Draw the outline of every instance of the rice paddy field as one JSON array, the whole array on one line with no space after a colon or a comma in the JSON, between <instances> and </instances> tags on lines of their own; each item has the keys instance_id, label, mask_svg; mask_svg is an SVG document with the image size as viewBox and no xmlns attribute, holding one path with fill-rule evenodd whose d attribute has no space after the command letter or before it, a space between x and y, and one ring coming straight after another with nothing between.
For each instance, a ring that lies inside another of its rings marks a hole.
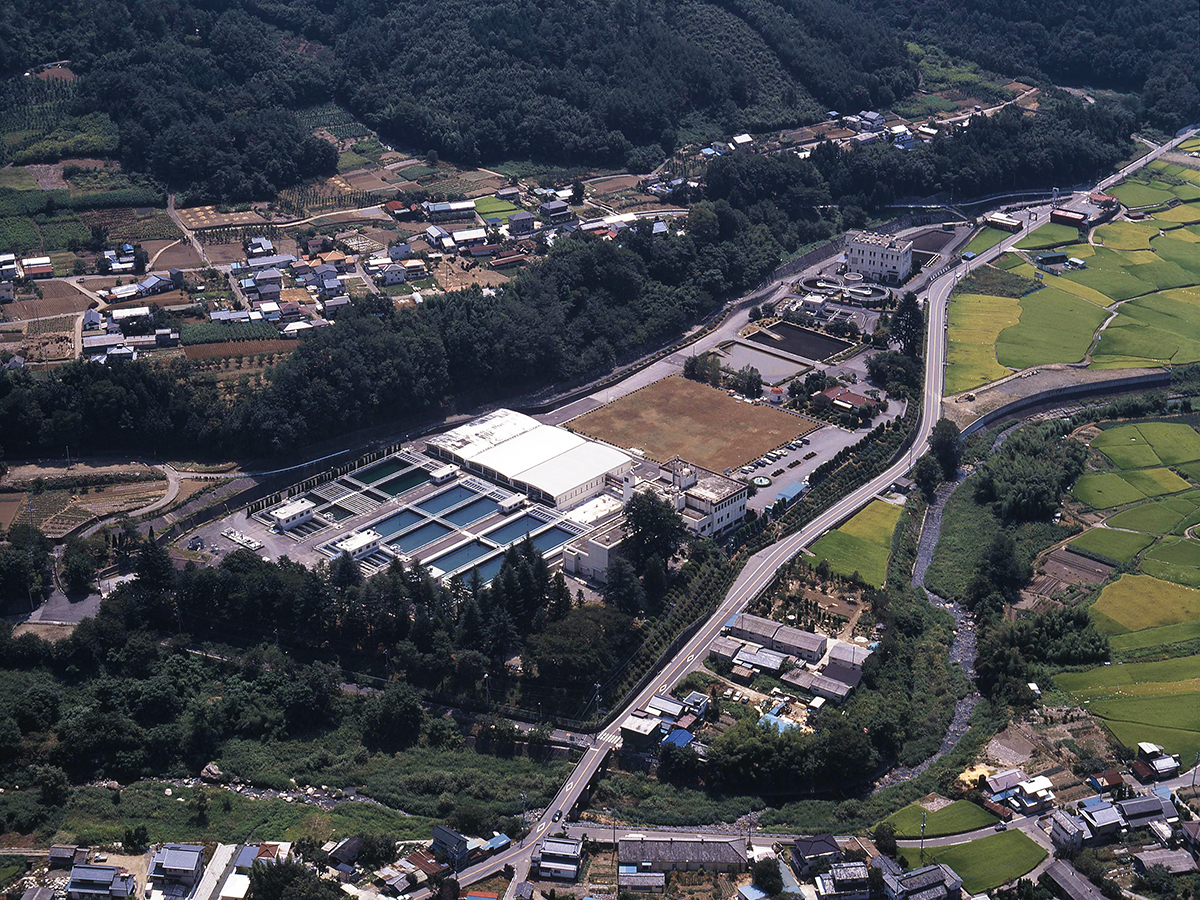
<instances>
[{"instance_id":1,"label":"rice paddy field","mask_svg":"<svg viewBox=\"0 0 1200 900\"><path fill-rule=\"evenodd\" d=\"M985 227L975 235L963 250L964 253L971 252L977 255L993 247L1005 238L1010 236L1010 233L997 228Z\"/></svg>"},{"instance_id":2,"label":"rice paddy field","mask_svg":"<svg viewBox=\"0 0 1200 900\"><path fill-rule=\"evenodd\" d=\"M875 500L840 527L826 534L811 547L811 562L826 560L833 572L845 576L852 576L856 571L865 583L881 588L885 579L893 532L902 510L902 506Z\"/></svg>"},{"instance_id":3,"label":"rice paddy field","mask_svg":"<svg viewBox=\"0 0 1200 900\"><path fill-rule=\"evenodd\" d=\"M995 347L1001 332L1020 323L1020 302L1011 298L972 294L958 294L953 297L948 310L948 324L947 367L945 377L945 394L957 394L1007 376L1011 372L997 361Z\"/></svg>"},{"instance_id":4,"label":"rice paddy field","mask_svg":"<svg viewBox=\"0 0 1200 900\"><path fill-rule=\"evenodd\" d=\"M920 802L910 804L885 819L895 827L896 837L902 839L913 839L921 836L921 814L926 811L925 837L938 837L964 833L995 824L999 819L978 805L967 800L958 800L932 812L927 812Z\"/></svg>"},{"instance_id":5,"label":"rice paddy field","mask_svg":"<svg viewBox=\"0 0 1200 900\"><path fill-rule=\"evenodd\" d=\"M1148 662L1116 663L1082 672L1061 673L1054 678L1055 684L1101 719L1127 747L1142 741L1152 741L1190 760L1200 749L1200 655L1192 654Z\"/></svg>"},{"instance_id":6,"label":"rice paddy field","mask_svg":"<svg viewBox=\"0 0 1200 900\"><path fill-rule=\"evenodd\" d=\"M926 852L933 860L948 865L962 878L964 891L973 894L985 892L1015 880L1035 868L1048 855L1044 849L1020 831L1015 829L979 839Z\"/></svg>"},{"instance_id":7,"label":"rice paddy field","mask_svg":"<svg viewBox=\"0 0 1200 900\"><path fill-rule=\"evenodd\" d=\"M1091 448L1116 470L1090 471L1081 476L1071 490L1072 496L1098 510L1116 510L1104 520L1103 527L1092 528L1071 541L1071 546L1121 565L1136 562L1139 571L1182 585L1200 587L1200 491L1192 483L1200 480L1200 433L1184 422L1143 421L1107 427L1091 440Z\"/></svg>"},{"instance_id":8,"label":"rice paddy field","mask_svg":"<svg viewBox=\"0 0 1200 900\"><path fill-rule=\"evenodd\" d=\"M960 393L1004 377L1011 371L1041 365L1084 362L1095 368L1152 367L1200 362L1200 202L1186 202L1155 211L1152 221L1112 221L1093 230L1093 243L1082 242L1076 229L1049 222L1023 238L1012 251L978 272L1004 272L1029 279L1039 276L1044 287L1013 301L985 292L956 294L949 311L947 394ZM1200 171L1162 167L1146 176L1147 182L1131 182L1123 188L1155 192L1165 204L1200 188L1174 169L1200 177ZM1054 248L1085 261L1083 269L1038 272L1032 263L1036 251Z\"/></svg>"}]
</instances>

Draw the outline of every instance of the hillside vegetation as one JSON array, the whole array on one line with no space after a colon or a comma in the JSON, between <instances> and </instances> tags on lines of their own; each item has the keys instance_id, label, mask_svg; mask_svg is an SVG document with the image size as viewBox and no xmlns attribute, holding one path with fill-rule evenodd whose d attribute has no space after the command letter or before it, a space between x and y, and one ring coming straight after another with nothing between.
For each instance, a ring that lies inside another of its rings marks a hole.
<instances>
[{"instance_id":1,"label":"hillside vegetation","mask_svg":"<svg viewBox=\"0 0 1200 900\"><path fill-rule=\"evenodd\" d=\"M220 199L248 199L335 169L331 146L306 134L295 112L337 98L389 142L471 163L527 158L647 168L683 141L745 130L760 132L815 121L827 110L888 109L915 94L930 46L1030 80L1045 78L1117 90L1144 121L1168 130L1200 117L1196 78L1197 6L1184 0L1144 0L1136 4L1005 5L986 12L942 0L913 9L909 0L690 0L676 5L659 0L504 0L498 3L334 0L209 4L191 0L170 4L125 0L98 8L81 0L48 5L32 0L0 1L0 60L10 76L40 62L68 57L81 79L73 100L57 115L109 117L120 139L101 147L169 184ZM943 65L930 87L954 81Z\"/></svg>"}]
</instances>

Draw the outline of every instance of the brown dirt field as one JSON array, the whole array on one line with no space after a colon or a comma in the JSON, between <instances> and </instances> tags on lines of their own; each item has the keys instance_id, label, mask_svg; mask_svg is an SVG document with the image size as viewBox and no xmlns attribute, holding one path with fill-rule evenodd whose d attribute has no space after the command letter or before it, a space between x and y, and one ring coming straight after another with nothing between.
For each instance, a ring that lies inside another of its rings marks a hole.
<instances>
[{"instance_id":1,"label":"brown dirt field","mask_svg":"<svg viewBox=\"0 0 1200 900\"><path fill-rule=\"evenodd\" d=\"M34 177L41 190L66 189L70 187L63 177L62 163L57 164L32 164L25 167L28 173Z\"/></svg>"},{"instance_id":2,"label":"brown dirt field","mask_svg":"<svg viewBox=\"0 0 1200 900\"><path fill-rule=\"evenodd\" d=\"M296 349L298 343L293 340L266 340L264 341L237 341L218 343L195 344L184 348L184 354L189 359L204 359L230 357L253 356L268 353L287 353Z\"/></svg>"},{"instance_id":3,"label":"brown dirt field","mask_svg":"<svg viewBox=\"0 0 1200 900\"><path fill-rule=\"evenodd\" d=\"M71 69L65 66L55 66L57 67L48 68L36 73L33 77L39 80L48 81L75 81L78 77Z\"/></svg>"},{"instance_id":4,"label":"brown dirt field","mask_svg":"<svg viewBox=\"0 0 1200 900\"><path fill-rule=\"evenodd\" d=\"M1043 561L1041 566L1047 573L1064 582L1075 584L1100 584L1110 575L1114 567L1071 552L1062 547L1052 551Z\"/></svg>"},{"instance_id":5,"label":"brown dirt field","mask_svg":"<svg viewBox=\"0 0 1200 900\"><path fill-rule=\"evenodd\" d=\"M213 205L177 210L179 217L186 227L193 230L234 225L249 225L262 224L266 221L255 211L224 213L219 212Z\"/></svg>"},{"instance_id":6,"label":"brown dirt field","mask_svg":"<svg viewBox=\"0 0 1200 900\"><path fill-rule=\"evenodd\" d=\"M240 243L223 243L219 244L203 244L205 254L212 265L226 265L244 258L245 253Z\"/></svg>"},{"instance_id":7,"label":"brown dirt field","mask_svg":"<svg viewBox=\"0 0 1200 900\"><path fill-rule=\"evenodd\" d=\"M505 283L509 280L509 276L500 271L488 268L485 261L481 261L475 268L469 271L465 270L459 261L456 260L448 264L444 262L435 269L437 282L447 291L454 291L476 284L483 286L496 286Z\"/></svg>"},{"instance_id":8,"label":"brown dirt field","mask_svg":"<svg viewBox=\"0 0 1200 900\"><path fill-rule=\"evenodd\" d=\"M47 317L83 312L92 303L92 299L65 281L44 281L39 283L43 296L41 300L18 300L4 305L4 314L11 319L30 319L36 316Z\"/></svg>"},{"instance_id":9,"label":"brown dirt field","mask_svg":"<svg viewBox=\"0 0 1200 900\"><path fill-rule=\"evenodd\" d=\"M201 267L202 261L192 246L188 243L180 243L166 250L156 259L155 270L164 270L174 267L184 269ZM154 242L166 244L170 242Z\"/></svg>"},{"instance_id":10,"label":"brown dirt field","mask_svg":"<svg viewBox=\"0 0 1200 900\"><path fill-rule=\"evenodd\" d=\"M24 634L33 634L42 639L50 642L54 642L70 636L77 626L73 624L66 625L32 622L25 622L16 626L13 631L13 638L19 637Z\"/></svg>"},{"instance_id":11,"label":"brown dirt field","mask_svg":"<svg viewBox=\"0 0 1200 900\"><path fill-rule=\"evenodd\" d=\"M10 484L27 484L37 478L60 478L64 477L93 478L100 476L122 476L151 474L156 471L153 467L138 462L116 463L84 462L75 461L68 470L65 460L43 460L14 462L4 477L3 481Z\"/></svg>"},{"instance_id":12,"label":"brown dirt field","mask_svg":"<svg viewBox=\"0 0 1200 900\"><path fill-rule=\"evenodd\" d=\"M7 530L12 524L21 508L25 493L5 494L0 494L0 530Z\"/></svg>"},{"instance_id":13,"label":"brown dirt field","mask_svg":"<svg viewBox=\"0 0 1200 900\"><path fill-rule=\"evenodd\" d=\"M635 176L618 176L589 184L588 188L593 194L602 195L613 193L634 188L638 185L639 178Z\"/></svg>"},{"instance_id":14,"label":"brown dirt field","mask_svg":"<svg viewBox=\"0 0 1200 900\"><path fill-rule=\"evenodd\" d=\"M659 381L572 421L570 429L625 448L636 447L644 451L648 457L661 462L678 454L683 459L718 472L741 465L794 438L800 433L803 420L776 409L738 402L723 391L674 375Z\"/></svg>"},{"instance_id":15,"label":"brown dirt field","mask_svg":"<svg viewBox=\"0 0 1200 900\"><path fill-rule=\"evenodd\" d=\"M377 170L357 170L344 176L345 180L354 190L365 191L382 190L390 187L389 183L381 177Z\"/></svg>"}]
</instances>

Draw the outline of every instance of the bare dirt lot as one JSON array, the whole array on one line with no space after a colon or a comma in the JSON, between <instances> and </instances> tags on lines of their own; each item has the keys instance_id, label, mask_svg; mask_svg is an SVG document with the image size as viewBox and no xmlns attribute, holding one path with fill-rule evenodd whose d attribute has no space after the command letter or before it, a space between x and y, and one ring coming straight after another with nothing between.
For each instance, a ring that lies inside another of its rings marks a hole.
<instances>
[{"instance_id":1,"label":"bare dirt lot","mask_svg":"<svg viewBox=\"0 0 1200 900\"><path fill-rule=\"evenodd\" d=\"M571 429L621 447L642 449L649 458L662 462L677 454L686 460L718 472L741 465L794 438L812 423L776 409L737 401L725 392L678 376L670 376L571 421Z\"/></svg>"},{"instance_id":2,"label":"bare dirt lot","mask_svg":"<svg viewBox=\"0 0 1200 900\"><path fill-rule=\"evenodd\" d=\"M173 267L182 269L199 267L202 263L199 256L190 244L185 242L161 241L146 241L141 244L154 262L153 268L157 270L165 270Z\"/></svg>"},{"instance_id":3,"label":"bare dirt lot","mask_svg":"<svg viewBox=\"0 0 1200 900\"><path fill-rule=\"evenodd\" d=\"M27 634L33 634L45 641L55 642L70 636L75 629L76 624L57 624L33 622L25 622L16 626L13 631L14 638Z\"/></svg>"},{"instance_id":4,"label":"bare dirt lot","mask_svg":"<svg viewBox=\"0 0 1200 900\"><path fill-rule=\"evenodd\" d=\"M1047 573L1064 582L1076 584L1100 584L1109 577L1114 567L1079 555L1059 547L1046 556L1041 565Z\"/></svg>"},{"instance_id":5,"label":"bare dirt lot","mask_svg":"<svg viewBox=\"0 0 1200 900\"><path fill-rule=\"evenodd\" d=\"M436 268L435 272L438 283L447 291L454 291L476 284L483 286L495 286L509 281L509 276L499 271L488 268L485 261L481 261L471 270L464 269L463 261L456 259L448 263L444 262Z\"/></svg>"},{"instance_id":6,"label":"bare dirt lot","mask_svg":"<svg viewBox=\"0 0 1200 900\"><path fill-rule=\"evenodd\" d=\"M604 195L630 189L636 187L640 179L636 176L617 176L592 183L588 186L591 192L596 195Z\"/></svg>"},{"instance_id":7,"label":"bare dirt lot","mask_svg":"<svg viewBox=\"0 0 1200 900\"><path fill-rule=\"evenodd\" d=\"M212 265L226 265L244 258L245 252L240 243L220 243L216 244L204 244L204 253Z\"/></svg>"},{"instance_id":8,"label":"bare dirt lot","mask_svg":"<svg viewBox=\"0 0 1200 900\"><path fill-rule=\"evenodd\" d=\"M7 530L12 524L20 510L22 501L24 497L24 493L0 494L0 530Z\"/></svg>"},{"instance_id":9,"label":"bare dirt lot","mask_svg":"<svg viewBox=\"0 0 1200 900\"><path fill-rule=\"evenodd\" d=\"M92 303L92 299L67 282L54 280L38 282L43 295L41 300L20 300L5 304L3 308L4 315L13 320L31 319L36 316L47 317L82 312Z\"/></svg>"}]
</instances>

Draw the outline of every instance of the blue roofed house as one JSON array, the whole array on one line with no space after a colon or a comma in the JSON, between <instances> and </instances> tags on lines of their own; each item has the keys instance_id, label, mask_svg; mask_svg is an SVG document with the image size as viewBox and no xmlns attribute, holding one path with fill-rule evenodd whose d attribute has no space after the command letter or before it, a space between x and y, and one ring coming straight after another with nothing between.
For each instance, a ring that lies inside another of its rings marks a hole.
<instances>
[{"instance_id":1,"label":"blue roofed house","mask_svg":"<svg viewBox=\"0 0 1200 900\"><path fill-rule=\"evenodd\" d=\"M291 855L291 842L265 842L257 844L249 844L242 847L237 856L234 865L236 871L242 874L247 874L257 864L273 864L287 859Z\"/></svg>"},{"instance_id":2,"label":"blue roofed house","mask_svg":"<svg viewBox=\"0 0 1200 900\"><path fill-rule=\"evenodd\" d=\"M148 896L186 896L201 878L204 868L204 847L199 845L165 844L152 858L147 878Z\"/></svg>"},{"instance_id":3,"label":"blue roofed house","mask_svg":"<svg viewBox=\"0 0 1200 900\"><path fill-rule=\"evenodd\" d=\"M681 728L676 728L661 742L665 746L673 746L682 748L688 746L694 739L694 735L685 729Z\"/></svg>"},{"instance_id":4,"label":"blue roofed house","mask_svg":"<svg viewBox=\"0 0 1200 900\"><path fill-rule=\"evenodd\" d=\"M72 868L66 891L67 900L123 900L135 895L137 886L135 876L115 866L87 865L76 865Z\"/></svg>"}]
</instances>

